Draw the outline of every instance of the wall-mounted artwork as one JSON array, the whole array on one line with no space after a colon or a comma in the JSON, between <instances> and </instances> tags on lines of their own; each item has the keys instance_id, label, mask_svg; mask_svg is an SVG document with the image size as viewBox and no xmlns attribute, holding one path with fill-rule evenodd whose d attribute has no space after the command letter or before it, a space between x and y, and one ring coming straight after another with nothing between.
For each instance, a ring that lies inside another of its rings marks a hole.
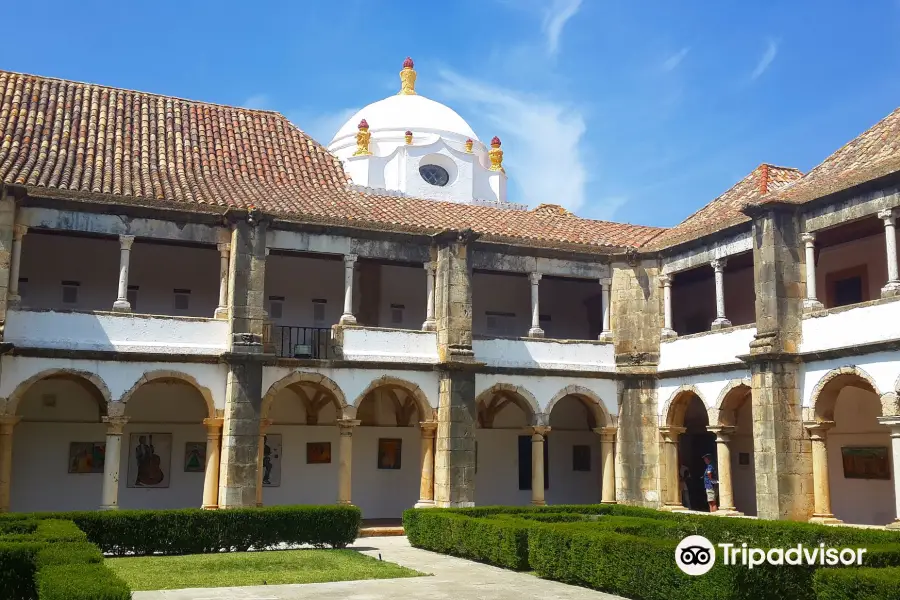
<instances>
[{"instance_id":1,"label":"wall-mounted artwork","mask_svg":"<svg viewBox=\"0 0 900 600\"><path fill-rule=\"evenodd\" d=\"M172 452L172 434L166 433L133 433L130 437L128 477L128 488L166 488L170 486L171 473L170 469Z\"/></svg>"},{"instance_id":2,"label":"wall-mounted artwork","mask_svg":"<svg viewBox=\"0 0 900 600\"><path fill-rule=\"evenodd\" d=\"M271 434L264 436L263 459L263 487L279 487L281 479L282 439L281 434Z\"/></svg>"},{"instance_id":3,"label":"wall-mounted artwork","mask_svg":"<svg viewBox=\"0 0 900 600\"><path fill-rule=\"evenodd\" d=\"M185 446L184 468L184 472L197 473L201 473L205 471L206 453L206 442L187 442Z\"/></svg>"},{"instance_id":4,"label":"wall-mounted artwork","mask_svg":"<svg viewBox=\"0 0 900 600\"><path fill-rule=\"evenodd\" d=\"M590 446L586 445L573 445L573 471L590 471Z\"/></svg>"},{"instance_id":5,"label":"wall-mounted artwork","mask_svg":"<svg viewBox=\"0 0 900 600\"><path fill-rule=\"evenodd\" d=\"M378 441L378 469L382 469L397 470L401 468L401 453L402 439L396 439L380 438Z\"/></svg>"},{"instance_id":6,"label":"wall-mounted artwork","mask_svg":"<svg viewBox=\"0 0 900 600\"><path fill-rule=\"evenodd\" d=\"M887 480L891 479L889 462L888 447L841 447L842 454L844 477L850 479L870 479Z\"/></svg>"},{"instance_id":7,"label":"wall-mounted artwork","mask_svg":"<svg viewBox=\"0 0 900 600\"><path fill-rule=\"evenodd\" d=\"M71 442L70 447L68 472L76 474L99 473L103 473L105 464L105 450L106 446L105 442Z\"/></svg>"},{"instance_id":8,"label":"wall-mounted artwork","mask_svg":"<svg viewBox=\"0 0 900 600\"><path fill-rule=\"evenodd\" d=\"M750 453L746 452L740 452L738 455L738 464L741 466L750 466Z\"/></svg>"},{"instance_id":9,"label":"wall-mounted artwork","mask_svg":"<svg viewBox=\"0 0 900 600\"><path fill-rule=\"evenodd\" d=\"M331 442L313 442L311 443L307 443L307 464L331 464Z\"/></svg>"}]
</instances>

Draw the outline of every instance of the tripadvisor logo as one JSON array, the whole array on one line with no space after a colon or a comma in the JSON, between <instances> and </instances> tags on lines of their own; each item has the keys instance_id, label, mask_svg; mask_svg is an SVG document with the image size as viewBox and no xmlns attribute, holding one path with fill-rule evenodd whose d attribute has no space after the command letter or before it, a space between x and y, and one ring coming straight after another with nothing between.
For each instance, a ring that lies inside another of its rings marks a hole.
<instances>
[{"instance_id":1,"label":"tripadvisor logo","mask_svg":"<svg viewBox=\"0 0 900 600\"><path fill-rule=\"evenodd\" d=\"M739 546L732 543L721 543L716 545L722 550L722 565L741 565L750 569L765 564L780 566L784 565L835 566L839 564L846 566L861 566L866 549L856 548L826 548L823 542L817 547L806 547L801 544L788 548L773 548L766 550L758 548L750 548L745 542ZM716 547L704 536L693 535L685 538L676 546L675 557L677 566L686 574L696 576L705 574L716 564Z\"/></svg>"}]
</instances>

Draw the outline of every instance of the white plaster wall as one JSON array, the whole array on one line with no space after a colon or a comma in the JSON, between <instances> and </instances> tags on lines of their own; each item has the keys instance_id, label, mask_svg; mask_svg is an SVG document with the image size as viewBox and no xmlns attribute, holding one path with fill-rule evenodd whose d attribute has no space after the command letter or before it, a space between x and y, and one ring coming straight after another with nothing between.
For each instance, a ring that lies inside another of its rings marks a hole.
<instances>
[{"instance_id":1,"label":"white plaster wall","mask_svg":"<svg viewBox=\"0 0 900 600\"><path fill-rule=\"evenodd\" d=\"M659 371L691 368L726 364L739 363L738 355L750 354L749 344L753 339L756 332L756 327L742 327L677 338L673 340L663 342L660 347L660 356Z\"/></svg>"},{"instance_id":2,"label":"white plaster wall","mask_svg":"<svg viewBox=\"0 0 900 600\"><path fill-rule=\"evenodd\" d=\"M7 312L7 322L4 339L18 346L78 350L133 352L155 352L167 354L194 354L217 355L227 350L230 334L228 322L223 320L188 318L171 318L133 314L56 312L52 311L20 311L12 310Z\"/></svg>"},{"instance_id":3,"label":"white plaster wall","mask_svg":"<svg viewBox=\"0 0 900 600\"><path fill-rule=\"evenodd\" d=\"M828 307L827 280L829 273L835 272L863 265L867 267L868 285L867 291L869 300L880 298L880 288L884 286L888 279L887 270L885 236L881 234L853 240L845 243L827 247L821 249L816 267L817 298Z\"/></svg>"},{"instance_id":4,"label":"white plaster wall","mask_svg":"<svg viewBox=\"0 0 900 600\"><path fill-rule=\"evenodd\" d=\"M808 316L802 320L802 341L800 347L800 352L809 352L889 340L900 339L900 301L870 306L859 306L821 316Z\"/></svg>"},{"instance_id":5,"label":"white plaster wall","mask_svg":"<svg viewBox=\"0 0 900 600\"><path fill-rule=\"evenodd\" d=\"M801 384L803 392L803 407L812 407L813 399L813 392L816 386L829 371L847 366L854 366L869 376L875 383L876 391L879 395L896 390L895 386L900 375L900 352L890 351L851 357L808 362L801 365Z\"/></svg>"},{"instance_id":6,"label":"white plaster wall","mask_svg":"<svg viewBox=\"0 0 900 600\"><path fill-rule=\"evenodd\" d=\"M591 391L600 398L609 414L615 417L618 413L617 385L614 379L583 378L571 377L487 374L477 373L476 378L476 396L496 384L503 383L522 387L528 391L535 397L541 411L545 411L551 400L566 387L571 385L583 387Z\"/></svg>"},{"instance_id":7,"label":"white plaster wall","mask_svg":"<svg viewBox=\"0 0 900 600\"><path fill-rule=\"evenodd\" d=\"M700 374L682 377L666 378L659 378L657 386L659 415L661 424L665 423L666 413L670 403L678 391L684 386L693 386L697 391L700 398L708 408L717 407L717 403L720 396L731 381L749 380L750 376L749 370L735 370L721 373Z\"/></svg>"},{"instance_id":8,"label":"white plaster wall","mask_svg":"<svg viewBox=\"0 0 900 600\"><path fill-rule=\"evenodd\" d=\"M277 325L311 327L329 327L337 323L343 310L344 263L340 260L333 260L271 254L266 260L266 271L265 294L267 310L270 296L284 297L282 319L272 319ZM325 299L325 320L317 323L313 317L313 299Z\"/></svg>"},{"instance_id":9,"label":"white plaster wall","mask_svg":"<svg viewBox=\"0 0 900 600\"><path fill-rule=\"evenodd\" d=\"M419 497L421 466L421 436L418 427L370 427L360 426L354 430L353 452L352 493L353 503L362 510L364 518L399 518L405 509L413 507ZM379 438L401 438L401 468L397 470L378 469L378 442Z\"/></svg>"},{"instance_id":10,"label":"white plaster wall","mask_svg":"<svg viewBox=\"0 0 900 600\"><path fill-rule=\"evenodd\" d=\"M282 435L282 467L281 483L280 487L263 487L263 501L265 505L320 504L332 504L337 501L339 456L338 451L339 440L338 429L334 424L322 424L315 426L292 424L282 424L276 419L274 424L269 428L268 433ZM306 444L313 442L331 442L332 461L330 464L306 464Z\"/></svg>"},{"instance_id":11,"label":"white plaster wall","mask_svg":"<svg viewBox=\"0 0 900 600\"><path fill-rule=\"evenodd\" d=\"M343 330L343 352L345 360L372 360L405 363L430 363L438 361L436 333L411 330L403 330L372 328L348 328Z\"/></svg>"},{"instance_id":12,"label":"white plaster wall","mask_svg":"<svg viewBox=\"0 0 900 600\"><path fill-rule=\"evenodd\" d=\"M476 359L490 366L559 369L614 372L614 345L595 342L558 342L551 339L533 339L494 338L473 340L473 349Z\"/></svg>"}]
</instances>

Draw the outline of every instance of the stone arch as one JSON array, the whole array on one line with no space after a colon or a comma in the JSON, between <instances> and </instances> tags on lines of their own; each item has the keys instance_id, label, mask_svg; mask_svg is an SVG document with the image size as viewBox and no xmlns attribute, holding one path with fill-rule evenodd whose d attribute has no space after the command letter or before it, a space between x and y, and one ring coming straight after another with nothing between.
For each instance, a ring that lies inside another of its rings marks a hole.
<instances>
[{"instance_id":1,"label":"stone arch","mask_svg":"<svg viewBox=\"0 0 900 600\"><path fill-rule=\"evenodd\" d=\"M671 427L678 427L683 426L684 418L688 405L690 396L694 395L698 397L705 407L709 406L704 397L694 385L682 385L673 393L667 401L663 413L665 419L664 424Z\"/></svg>"},{"instance_id":2,"label":"stone arch","mask_svg":"<svg viewBox=\"0 0 900 600\"><path fill-rule=\"evenodd\" d=\"M813 389L810 400L812 417L817 421L833 421L835 407L838 395L841 389L847 386L852 386L869 391L881 397L874 380L869 374L859 367L850 365L831 370L822 377Z\"/></svg>"},{"instance_id":3,"label":"stone arch","mask_svg":"<svg viewBox=\"0 0 900 600\"><path fill-rule=\"evenodd\" d=\"M380 387L397 388L401 389L408 393L413 400L417 407L421 421L436 421L436 412L429 402L427 397L423 391L418 385L403 379L388 375L384 375L372 381L361 394L360 393L353 403L353 406L358 409L360 404L367 395Z\"/></svg>"},{"instance_id":4,"label":"stone arch","mask_svg":"<svg viewBox=\"0 0 900 600\"><path fill-rule=\"evenodd\" d=\"M480 405L487 407L493 398L498 395L502 396L517 405L526 415L528 422L534 425L538 425L542 424L541 419L542 415L537 400L528 390L523 387L505 383L497 383L480 393L475 399L476 411Z\"/></svg>"},{"instance_id":5,"label":"stone arch","mask_svg":"<svg viewBox=\"0 0 900 600\"><path fill-rule=\"evenodd\" d=\"M715 407L709 409L709 420L710 424L716 423L721 426L735 426L737 416L737 412L744 404L751 393L751 383L749 379L736 379L730 381L718 396Z\"/></svg>"},{"instance_id":6,"label":"stone arch","mask_svg":"<svg viewBox=\"0 0 900 600\"><path fill-rule=\"evenodd\" d=\"M573 385L569 385L561 390L552 398L548 404L544 414L544 418L549 424L549 419L553 408L559 401L568 396L572 396L578 399L590 412L594 421L594 427L607 427L615 425L614 419L611 416L601 398L593 391L581 386Z\"/></svg>"},{"instance_id":7,"label":"stone arch","mask_svg":"<svg viewBox=\"0 0 900 600\"><path fill-rule=\"evenodd\" d=\"M91 393L95 392L99 393L98 403L101 415L106 415L113 403L108 387L99 375L85 371L65 368L54 368L41 371L20 383L6 401L6 414L15 415L21 400L32 386L39 381L46 379L73 379L83 385L90 384L85 386Z\"/></svg>"},{"instance_id":8,"label":"stone arch","mask_svg":"<svg viewBox=\"0 0 900 600\"><path fill-rule=\"evenodd\" d=\"M151 382L178 381L185 383L197 390L203 399L207 410L207 416L210 418L216 418L216 410L211 391L207 387L200 385L194 377L188 374L182 372L170 370L155 370L143 374L139 380L127 391L123 395L119 401L123 406L127 404L136 391L143 385Z\"/></svg>"},{"instance_id":9,"label":"stone arch","mask_svg":"<svg viewBox=\"0 0 900 600\"><path fill-rule=\"evenodd\" d=\"M338 414L342 416L346 415L349 407L347 403L343 392L335 382L326 376L318 373L295 371L272 384L262 399L260 414L260 418L267 418L273 402L279 393L286 388L299 384L305 384L327 393L326 397L330 399ZM351 412L355 413L355 409Z\"/></svg>"}]
</instances>

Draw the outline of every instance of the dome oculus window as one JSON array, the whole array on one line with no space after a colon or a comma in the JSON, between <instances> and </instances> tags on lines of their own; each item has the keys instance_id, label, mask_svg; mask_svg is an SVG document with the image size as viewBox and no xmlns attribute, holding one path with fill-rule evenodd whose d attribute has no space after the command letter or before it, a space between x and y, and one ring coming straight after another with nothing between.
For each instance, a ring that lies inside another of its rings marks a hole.
<instances>
[{"instance_id":1,"label":"dome oculus window","mask_svg":"<svg viewBox=\"0 0 900 600\"><path fill-rule=\"evenodd\" d=\"M442 187L447 185L449 181L449 173L443 168L437 165L431 164L420 166L419 172L422 178L428 183L432 185Z\"/></svg>"}]
</instances>

